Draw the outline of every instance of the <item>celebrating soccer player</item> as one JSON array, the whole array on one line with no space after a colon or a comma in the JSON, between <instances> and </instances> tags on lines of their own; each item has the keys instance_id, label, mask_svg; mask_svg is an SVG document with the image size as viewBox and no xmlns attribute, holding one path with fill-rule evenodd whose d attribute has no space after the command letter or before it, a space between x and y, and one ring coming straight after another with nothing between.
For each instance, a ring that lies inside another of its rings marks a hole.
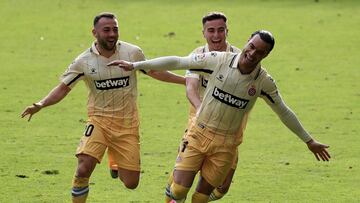
<instances>
[{"instance_id":1,"label":"celebrating soccer player","mask_svg":"<svg viewBox=\"0 0 360 203\"><path fill-rule=\"evenodd\" d=\"M170 187L169 194L176 202L183 202L191 186L197 172L201 171L201 175L195 192L192 196L192 202L200 203L209 201L209 197L214 189L223 183L237 154L237 147L242 142L243 134L238 132L244 130L248 116L258 97L262 98L280 118L283 123L303 141L318 160L328 161L331 157L327 150L329 146L316 141L303 127L292 110L284 102L274 81L260 63L273 49L275 42L273 35L269 32L264 30L259 30L252 34L240 53L222 52L214 52L199 54L195 54L185 57L169 56L136 63L119 60L113 61L107 65L112 66L117 66L126 70L149 69L165 70L170 69L189 69L193 71L205 71L211 73L202 103L197 109L196 118L191 122L186 136L181 143L173 174L174 180Z\"/></svg>"}]
</instances>

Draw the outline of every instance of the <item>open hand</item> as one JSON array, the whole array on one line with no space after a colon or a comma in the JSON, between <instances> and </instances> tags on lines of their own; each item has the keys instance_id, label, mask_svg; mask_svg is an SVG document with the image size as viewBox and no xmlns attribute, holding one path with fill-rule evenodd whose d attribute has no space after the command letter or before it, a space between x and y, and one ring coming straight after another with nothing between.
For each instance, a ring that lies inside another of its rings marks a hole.
<instances>
[{"instance_id":1,"label":"open hand","mask_svg":"<svg viewBox=\"0 0 360 203\"><path fill-rule=\"evenodd\" d=\"M328 147L329 149L329 146L316 141L317 140L313 140L313 139L306 143L310 151L312 151L318 161L320 161L320 158L323 161L329 161L329 160L331 157L327 150Z\"/></svg>"},{"instance_id":2,"label":"open hand","mask_svg":"<svg viewBox=\"0 0 360 203\"><path fill-rule=\"evenodd\" d=\"M107 64L107 66L118 66L118 67L123 69L127 71L130 71L134 69L134 67L132 63L130 62L129 62L122 60L115 60Z\"/></svg>"},{"instance_id":3,"label":"open hand","mask_svg":"<svg viewBox=\"0 0 360 203\"><path fill-rule=\"evenodd\" d=\"M33 114L34 114L41 110L42 106L40 103L35 103L31 106L26 107L24 111L22 112L21 117L22 118L23 118L28 115L29 115L28 121L30 121Z\"/></svg>"}]
</instances>

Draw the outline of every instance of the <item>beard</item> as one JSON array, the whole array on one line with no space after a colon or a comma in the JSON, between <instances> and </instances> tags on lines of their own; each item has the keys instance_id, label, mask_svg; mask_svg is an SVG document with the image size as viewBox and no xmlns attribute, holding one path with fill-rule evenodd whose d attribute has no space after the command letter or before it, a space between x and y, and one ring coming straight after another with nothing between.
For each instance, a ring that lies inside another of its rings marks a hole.
<instances>
[{"instance_id":1,"label":"beard","mask_svg":"<svg viewBox=\"0 0 360 203\"><path fill-rule=\"evenodd\" d=\"M109 42L105 40L101 39L101 41L99 38L98 42L100 46L104 49L108 51L111 51L115 49L115 47L117 40L116 40L113 42Z\"/></svg>"}]
</instances>

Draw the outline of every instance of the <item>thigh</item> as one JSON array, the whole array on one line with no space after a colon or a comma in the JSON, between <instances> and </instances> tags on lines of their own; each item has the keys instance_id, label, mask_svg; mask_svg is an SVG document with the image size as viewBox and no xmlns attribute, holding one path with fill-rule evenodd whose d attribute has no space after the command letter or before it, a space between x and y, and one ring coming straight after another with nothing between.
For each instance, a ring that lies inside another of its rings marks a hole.
<instances>
[{"instance_id":1,"label":"thigh","mask_svg":"<svg viewBox=\"0 0 360 203\"><path fill-rule=\"evenodd\" d=\"M214 153L208 155L204 161L201 170L201 174L206 180L209 183L214 187L217 187L223 183L230 170L234 160L234 158L236 154L236 148L230 148L226 146L221 146L223 147L217 147Z\"/></svg>"},{"instance_id":2,"label":"thigh","mask_svg":"<svg viewBox=\"0 0 360 203\"><path fill-rule=\"evenodd\" d=\"M174 170L173 175L174 181L175 183L183 186L186 187L190 188L192 185L194 179L197 172L192 171Z\"/></svg>"},{"instance_id":3,"label":"thigh","mask_svg":"<svg viewBox=\"0 0 360 203\"><path fill-rule=\"evenodd\" d=\"M200 175L197 187L196 186L196 191L203 194L210 195L215 187L211 185L211 184L207 182L205 178L204 178Z\"/></svg>"},{"instance_id":4,"label":"thigh","mask_svg":"<svg viewBox=\"0 0 360 203\"><path fill-rule=\"evenodd\" d=\"M191 134L191 131L189 135L188 133L185 137L184 136L180 144L179 149L178 155L176 159L175 169L177 170L186 171L191 171L196 172L200 170L202 164L205 157L205 154L203 148L205 144L204 143L208 142L207 138L201 137L203 136L198 136L195 134Z\"/></svg>"},{"instance_id":5,"label":"thigh","mask_svg":"<svg viewBox=\"0 0 360 203\"><path fill-rule=\"evenodd\" d=\"M113 135L110 142L109 143L109 152L112 156L114 161L118 166L119 168L124 169L131 171L140 171L140 142L138 133L138 129L134 130L121 132L112 132Z\"/></svg>"},{"instance_id":6,"label":"thigh","mask_svg":"<svg viewBox=\"0 0 360 203\"><path fill-rule=\"evenodd\" d=\"M218 191L224 194L228 191L232 182L233 177L235 173L235 169L231 168L228 173L224 181L221 185L217 187Z\"/></svg>"},{"instance_id":7,"label":"thigh","mask_svg":"<svg viewBox=\"0 0 360 203\"><path fill-rule=\"evenodd\" d=\"M86 154L91 156L95 158L100 163L105 152L107 145L107 141L105 137L105 132L103 128L98 123L94 122L90 119L87 124L86 124L84 133L80 140L80 142L77 148L76 153L77 157L80 154Z\"/></svg>"},{"instance_id":8,"label":"thigh","mask_svg":"<svg viewBox=\"0 0 360 203\"><path fill-rule=\"evenodd\" d=\"M124 184L127 188L131 189L135 189L138 186L139 182L140 175L140 171L136 171L124 169L122 168L118 168L118 175L120 179Z\"/></svg>"}]
</instances>

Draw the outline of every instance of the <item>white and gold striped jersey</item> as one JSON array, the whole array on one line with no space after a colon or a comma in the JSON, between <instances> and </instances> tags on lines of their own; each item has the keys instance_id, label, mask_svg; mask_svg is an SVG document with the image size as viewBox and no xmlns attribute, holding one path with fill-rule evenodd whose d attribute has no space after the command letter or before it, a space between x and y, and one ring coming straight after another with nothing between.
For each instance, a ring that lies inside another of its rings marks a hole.
<instances>
[{"instance_id":1,"label":"white and gold striped jersey","mask_svg":"<svg viewBox=\"0 0 360 203\"><path fill-rule=\"evenodd\" d=\"M186 77L191 78L195 78L199 80L199 91L200 99L202 99L204 94L204 92L207 86L209 75L210 77L210 74L206 72L200 72L202 73L191 71L192 70L187 70L185 76ZM204 45L206 46L201 46L192 51L191 54L199 54L211 52L209 50L208 44ZM239 53L240 51L240 49L236 47L231 45L227 42L227 47L225 52Z\"/></svg>"},{"instance_id":2,"label":"white and gold striped jersey","mask_svg":"<svg viewBox=\"0 0 360 203\"><path fill-rule=\"evenodd\" d=\"M134 69L158 70L181 69L188 69L199 72L207 72L211 74L205 92L201 105L194 121L198 126L208 129L217 134L225 136L238 136L242 140L242 132L246 125L249 113L256 101L258 97L263 98L266 102L280 118L282 122L300 138L305 142L310 140L311 136L304 129L295 115L290 108L285 105L272 78L260 64L249 74L242 74L238 68L238 64L241 53L219 52L210 52L202 54L195 54L185 57L175 57L177 56L162 57L145 61L133 63Z\"/></svg>"},{"instance_id":3,"label":"white and gold striped jersey","mask_svg":"<svg viewBox=\"0 0 360 203\"><path fill-rule=\"evenodd\" d=\"M198 79L198 92L201 100L203 99L204 93L207 86L208 81L210 76L210 73L208 72L195 72L190 70L186 70L185 78L193 78ZM210 52L208 45L209 44L205 44L205 46L201 46L192 51L191 55L192 54L199 54L206 53ZM231 45L227 42L226 43L227 47L225 52L239 53L240 51L240 49L236 47ZM189 123L188 121L189 125L196 112L195 108L191 105L190 104L189 117Z\"/></svg>"},{"instance_id":4,"label":"white and gold striped jersey","mask_svg":"<svg viewBox=\"0 0 360 203\"><path fill-rule=\"evenodd\" d=\"M120 122L120 126L126 128L137 127L139 123L137 105L137 79L135 71L125 71L119 68L110 68L106 65L113 60L125 60L133 62L145 60L144 54L140 48L132 44L121 41L119 41L116 46L116 52L109 58L101 56L93 43L91 47L77 57L64 73L61 77L61 81L72 89L80 80L83 80L88 90L88 102L87 106L88 112L88 116L99 116L113 118Z\"/></svg>"}]
</instances>

